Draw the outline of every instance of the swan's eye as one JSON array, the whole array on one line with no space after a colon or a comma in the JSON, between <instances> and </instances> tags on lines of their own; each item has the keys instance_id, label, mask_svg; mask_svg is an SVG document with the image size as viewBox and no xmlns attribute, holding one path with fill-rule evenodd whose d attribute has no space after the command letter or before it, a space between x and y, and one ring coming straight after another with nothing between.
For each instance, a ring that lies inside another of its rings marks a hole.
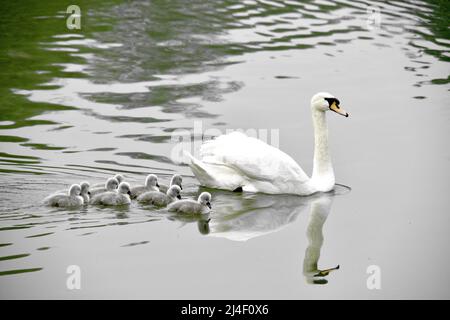
<instances>
[{"instance_id":1,"label":"swan's eye","mask_svg":"<svg viewBox=\"0 0 450 320\"><path fill-rule=\"evenodd\" d=\"M338 99L334 98L324 98L328 103L329 108L331 108L333 104L333 102L338 109L339 109L339 107L340 101Z\"/></svg>"}]
</instances>

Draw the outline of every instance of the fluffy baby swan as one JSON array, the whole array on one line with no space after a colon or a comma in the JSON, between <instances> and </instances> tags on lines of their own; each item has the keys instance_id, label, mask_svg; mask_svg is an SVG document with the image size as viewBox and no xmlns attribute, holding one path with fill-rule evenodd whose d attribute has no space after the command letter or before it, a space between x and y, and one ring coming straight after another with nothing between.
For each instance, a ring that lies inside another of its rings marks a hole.
<instances>
[{"instance_id":1,"label":"fluffy baby swan","mask_svg":"<svg viewBox=\"0 0 450 320\"><path fill-rule=\"evenodd\" d=\"M177 185L172 185L166 193L159 192L155 191L146 192L137 197L137 201L141 203L151 204L157 206L165 206L177 200L177 199L181 199L181 188Z\"/></svg>"},{"instance_id":2,"label":"fluffy baby swan","mask_svg":"<svg viewBox=\"0 0 450 320\"><path fill-rule=\"evenodd\" d=\"M134 199L146 192L152 191L156 191L156 192L160 191L157 176L153 174L149 174L146 178L145 181L145 185L136 186L131 188L131 199Z\"/></svg>"},{"instance_id":3,"label":"fluffy baby swan","mask_svg":"<svg viewBox=\"0 0 450 320\"><path fill-rule=\"evenodd\" d=\"M131 204L130 195L130 186L127 182L123 182L119 184L118 191L109 191L95 195L90 201L90 204L103 205L112 205L110 206L119 205Z\"/></svg>"},{"instance_id":4,"label":"fluffy baby swan","mask_svg":"<svg viewBox=\"0 0 450 320\"><path fill-rule=\"evenodd\" d=\"M79 184L73 184L69 190L69 194L55 194L51 195L44 199L44 204L49 206L62 207L74 207L83 205L84 203L83 197L80 196L81 188Z\"/></svg>"},{"instance_id":5,"label":"fluffy baby swan","mask_svg":"<svg viewBox=\"0 0 450 320\"><path fill-rule=\"evenodd\" d=\"M168 205L168 211L173 212L185 214L209 214L211 207L210 200L211 202L211 194L207 192L202 192L198 198L198 201L190 200L191 199L177 201Z\"/></svg>"},{"instance_id":6,"label":"fluffy baby swan","mask_svg":"<svg viewBox=\"0 0 450 320\"><path fill-rule=\"evenodd\" d=\"M80 195L83 199L85 204L86 204L89 202L91 193L90 192L89 190L90 186L89 182L85 181L84 181L80 183L81 190Z\"/></svg>"},{"instance_id":7,"label":"fluffy baby swan","mask_svg":"<svg viewBox=\"0 0 450 320\"><path fill-rule=\"evenodd\" d=\"M114 177L119 183L124 182L124 178L125 179L123 175L121 174L116 174Z\"/></svg>"},{"instance_id":8,"label":"fluffy baby swan","mask_svg":"<svg viewBox=\"0 0 450 320\"><path fill-rule=\"evenodd\" d=\"M116 174L113 178L117 180L119 184L124 181L124 179L123 175L119 174ZM102 183L98 183L92 186L94 188L99 188L104 186L106 184Z\"/></svg>"},{"instance_id":9,"label":"fluffy baby swan","mask_svg":"<svg viewBox=\"0 0 450 320\"><path fill-rule=\"evenodd\" d=\"M84 181L80 183L81 189L81 194L80 194L83 198L86 204L88 202L91 194L90 193L90 189L89 191L90 186L89 182L85 181ZM58 190L60 191L53 192L53 194L69 194L70 186L68 189Z\"/></svg>"},{"instance_id":10,"label":"fluffy baby swan","mask_svg":"<svg viewBox=\"0 0 450 320\"><path fill-rule=\"evenodd\" d=\"M175 185L179 186L181 190L183 189L182 186L182 176L178 174L174 174L171 179L169 187L167 186L162 185L159 187L159 191L166 193L170 186Z\"/></svg>"},{"instance_id":11,"label":"fluffy baby swan","mask_svg":"<svg viewBox=\"0 0 450 320\"><path fill-rule=\"evenodd\" d=\"M95 195L110 191L116 191L117 187L118 189L119 184L118 180L114 178L109 178L106 182L104 186L100 187L94 188L90 190L91 196L95 196Z\"/></svg>"}]
</instances>

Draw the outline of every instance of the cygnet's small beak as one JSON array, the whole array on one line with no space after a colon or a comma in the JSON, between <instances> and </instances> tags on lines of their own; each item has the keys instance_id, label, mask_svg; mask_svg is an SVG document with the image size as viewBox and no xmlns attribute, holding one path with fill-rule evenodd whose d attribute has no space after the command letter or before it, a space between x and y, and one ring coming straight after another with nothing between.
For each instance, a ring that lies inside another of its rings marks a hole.
<instances>
[{"instance_id":1,"label":"cygnet's small beak","mask_svg":"<svg viewBox=\"0 0 450 320\"><path fill-rule=\"evenodd\" d=\"M178 194L177 197L179 199L181 199L181 195Z\"/></svg>"},{"instance_id":2,"label":"cygnet's small beak","mask_svg":"<svg viewBox=\"0 0 450 320\"><path fill-rule=\"evenodd\" d=\"M349 117L349 115L344 109L340 108L340 106L336 104L336 103L334 100L333 102L329 108L333 111L343 116L348 117Z\"/></svg>"},{"instance_id":3,"label":"cygnet's small beak","mask_svg":"<svg viewBox=\"0 0 450 320\"><path fill-rule=\"evenodd\" d=\"M91 192L89 191L86 193L90 196L91 196Z\"/></svg>"},{"instance_id":4,"label":"cygnet's small beak","mask_svg":"<svg viewBox=\"0 0 450 320\"><path fill-rule=\"evenodd\" d=\"M180 184L180 189L183 190L183 188Z\"/></svg>"},{"instance_id":5,"label":"cygnet's small beak","mask_svg":"<svg viewBox=\"0 0 450 320\"><path fill-rule=\"evenodd\" d=\"M210 203L211 202L207 202L206 204L211 210L212 207Z\"/></svg>"},{"instance_id":6,"label":"cygnet's small beak","mask_svg":"<svg viewBox=\"0 0 450 320\"><path fill-rule=\"evenodd\" d=\"M160 186L158 182L156 183L156 187L158 187L159 189Z\"/></svg>"},{"instance_id":7,"label":"cygnet's small beak","mask_svg":"<svg viewBox=\"0 0 450 320\"><path fill-rule=\"evenodd\" d=\"M127 193L130 197L131 195L131 191L128 191Z\"/></svg>"}]
</instances>

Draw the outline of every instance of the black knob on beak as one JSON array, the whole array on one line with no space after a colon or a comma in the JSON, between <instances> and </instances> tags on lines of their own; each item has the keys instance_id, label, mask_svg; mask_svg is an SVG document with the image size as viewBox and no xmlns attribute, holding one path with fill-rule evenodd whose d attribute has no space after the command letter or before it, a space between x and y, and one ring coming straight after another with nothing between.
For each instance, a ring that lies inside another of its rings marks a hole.
<instances>
[{"instance_id":1,"label":"black knob on beak","mask_svg":"<svg viewBox=\"0 0 450 320\"><path fill-rule=\"evenodd\" d=\"M177 198L180 199L181 199L181 195L177 195Z\"/></svg>"},{"instance_id":2,"label":"black knob on beak","mask_svg":"<svg viewBox=\"0 0 450 320\"><path fill-rule=\"evenodd\" d=\"M206 204L211 210L212 207L210 203L211 202L207 202Z\"/></svg>"}]
</instances>

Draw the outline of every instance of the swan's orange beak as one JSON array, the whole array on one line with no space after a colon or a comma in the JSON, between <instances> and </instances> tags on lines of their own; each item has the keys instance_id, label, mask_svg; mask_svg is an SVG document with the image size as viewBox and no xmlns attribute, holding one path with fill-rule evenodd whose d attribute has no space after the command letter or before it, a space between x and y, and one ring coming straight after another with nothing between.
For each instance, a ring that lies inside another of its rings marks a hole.
<instances>
[{"instance_id":1,"label":"swan's orange beak","mask_svg":"<svg viewBox=\"0 0 450 320\"><path fill-rule=\"evenodd\" d=\"M335 101L333 101L330 107L330 111L331 110L343 116L348 117L349 115L345 110L339 107L339 105L337 105Z\"/></svg>"}]
</instances>

